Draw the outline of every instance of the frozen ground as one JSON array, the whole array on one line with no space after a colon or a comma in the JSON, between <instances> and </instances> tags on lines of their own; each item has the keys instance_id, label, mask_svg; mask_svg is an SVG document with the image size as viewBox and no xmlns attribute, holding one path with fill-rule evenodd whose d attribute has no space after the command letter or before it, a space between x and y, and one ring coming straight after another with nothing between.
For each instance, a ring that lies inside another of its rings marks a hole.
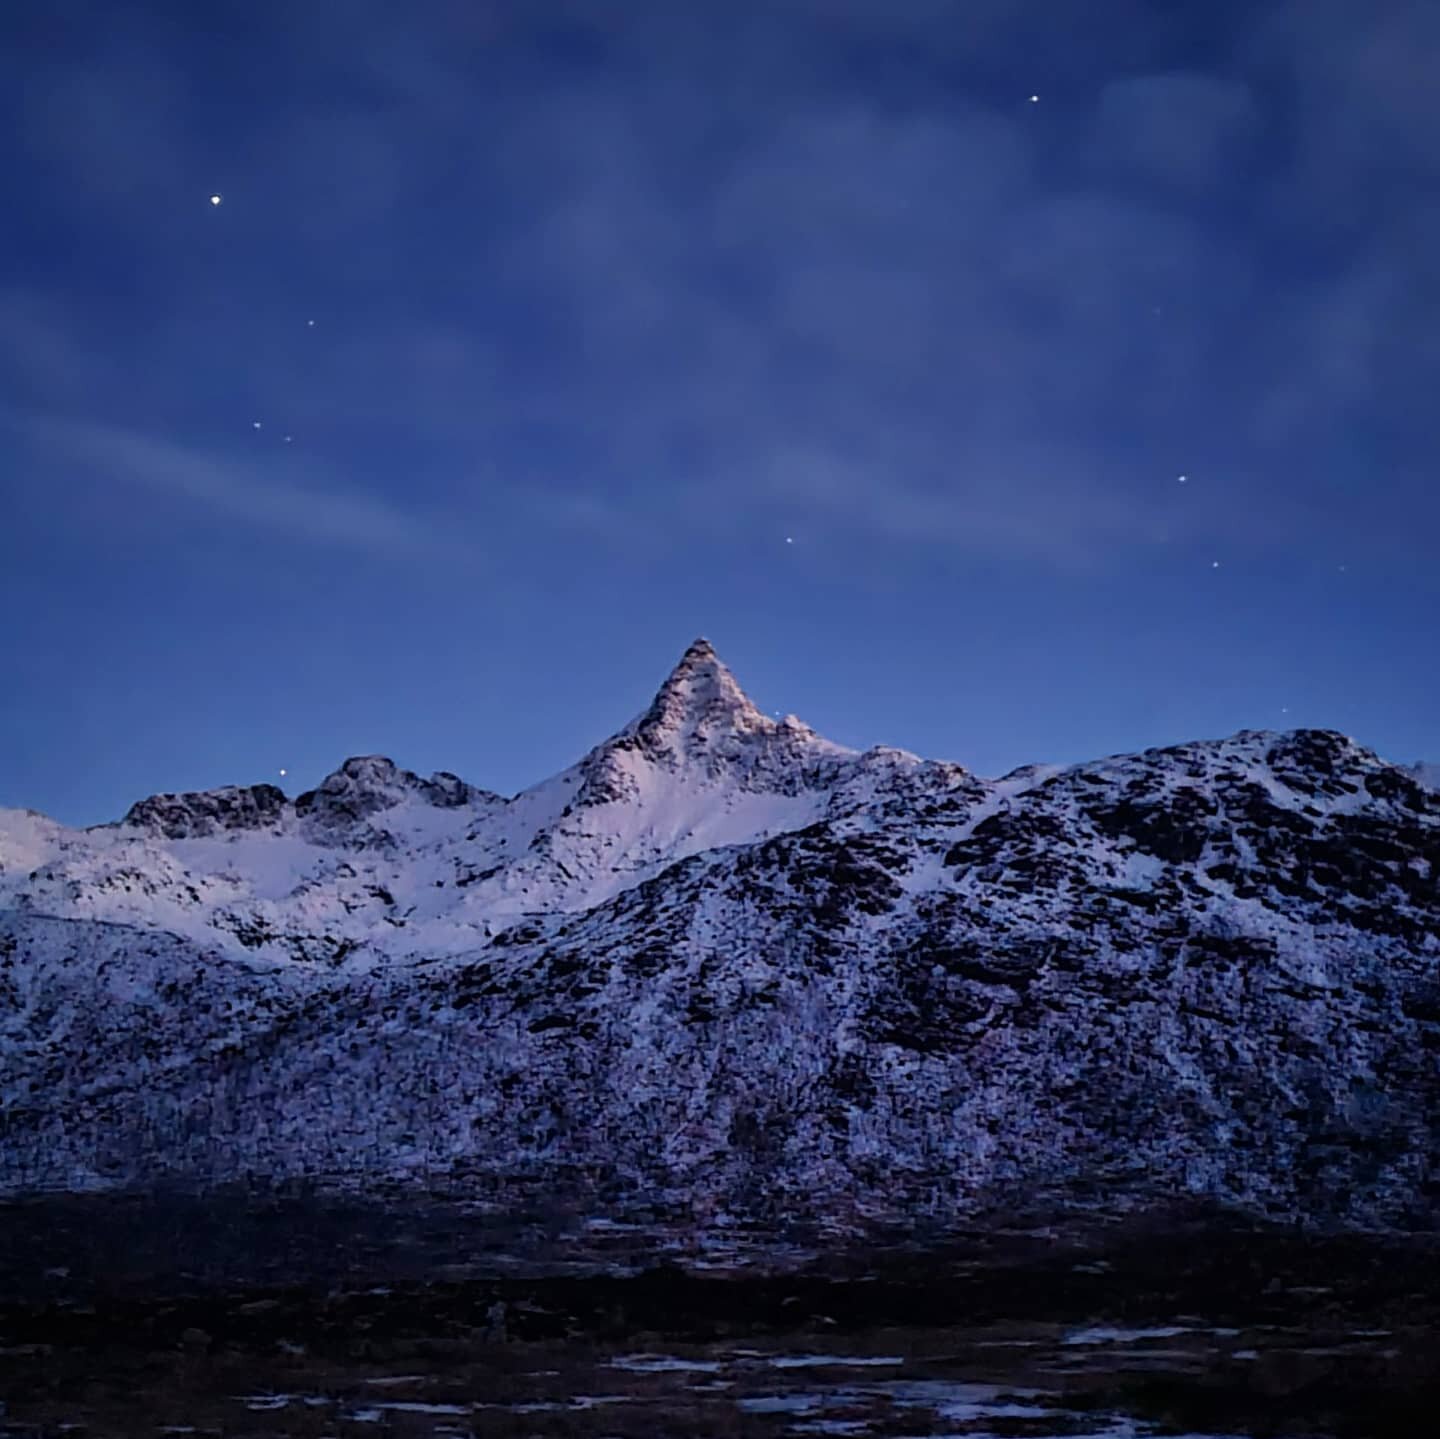
<instances>
[{"instance_id":1,"label":"frozen ground","mask_svg":"<svg viewBox=\"0 0 1440 1439\"><path fill-rule=\"evenodd\" d=\"M233 1436L463 1435L638 1439L642 1436L992 1436L996 1439L1282 1435L1330 1439L1414 1439L1440 1400L1433 1360L1440 1302L1440 1246L1432 1236L1381 1240L1226 1227L1213 1216L1167 1216L1150 1228L1069 1230L1028 1216L1014 1226L960 1235L947 1247L814 1251L798 1241L779 1250L734 1240L722 1273L712 1248L679 1229L545 1224L517 1233L461 1209L245 1208L75 1199L0 1211L0 1435L191 1433Z\"/></svg>"}]
</instances>

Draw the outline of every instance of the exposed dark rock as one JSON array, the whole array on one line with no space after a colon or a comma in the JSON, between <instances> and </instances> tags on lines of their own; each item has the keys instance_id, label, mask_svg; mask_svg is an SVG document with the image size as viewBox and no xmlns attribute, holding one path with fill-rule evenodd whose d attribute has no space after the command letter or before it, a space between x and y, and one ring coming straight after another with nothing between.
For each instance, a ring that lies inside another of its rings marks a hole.
<instances>
[{"instance_id":1,"label":"exposed dark rock","mask_svg":"<svg viewBox=\"0 0 1440 1439\"><path fill-rule=\"evenodd\" d=\"M261 784L247 787L227 787L211 791L156 795L133 805L122 821L123 825L146 830L169 839L185 839L241 830L260 830L276 826L282 819L287 801L283 791L273 785Z\"/></svg>"}]
</instances>

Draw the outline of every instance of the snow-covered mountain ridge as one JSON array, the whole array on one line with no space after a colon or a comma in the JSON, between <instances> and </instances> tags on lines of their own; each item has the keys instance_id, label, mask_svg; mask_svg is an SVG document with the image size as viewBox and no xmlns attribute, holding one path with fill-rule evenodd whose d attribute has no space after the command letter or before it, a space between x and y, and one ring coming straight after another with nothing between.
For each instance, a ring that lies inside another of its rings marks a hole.
<instances>
[{"instance_id":1,"label":"snow-covered mountain ridge","mask_svg":"<svg viewBox=\"0 0 1440 1439\"><path fill-rule=\"evenodd\" d=\"M0 814L0 1188L310 1174L364 1183L402 1173L582 1177L608 1193L667 1193L704 1211L957 1214L1012 1191L1218 1199L1262 1214L1412 1223L1440 1197L1440 804L1424 770L1396 767L1330 731L1254 732L1061 769L1031 766L995 782L888 748L856 753L756 710L706 642L690 647L647 711L562 774L508 800L443 773L424 779L378 757L355 758L296 800L267 785L145 799L118 824L74 832L25 810Z\"/></svg>"}]
</instances>

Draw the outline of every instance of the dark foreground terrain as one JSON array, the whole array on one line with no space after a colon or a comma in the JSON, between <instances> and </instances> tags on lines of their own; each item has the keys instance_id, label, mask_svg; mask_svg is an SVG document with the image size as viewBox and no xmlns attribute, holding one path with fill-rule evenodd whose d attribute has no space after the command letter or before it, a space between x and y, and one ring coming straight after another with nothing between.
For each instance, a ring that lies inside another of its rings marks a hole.
<instances>
[{"instance_id":1,"label":"dark foreground terrain","mask_svg":"<svg viewBox=\"0 0 1440 1439\"><path fill-rule=\"evenodd\" d=\"M1060 1224L1036 1214L920 1245L875 1236L863 1246L800 1230L784 1237L695 1230L661 1214L623 1225L552 1214L502 1222L464 1205L434 1201L378 1204L224 1195L41 1200L0 1207L0 1435L83 1434L634 1436L1227 1435L1413 1436L1431 1433L1440 1407L1440 1244L1433 1236L1373 1238L1254 1229L1210 1214L1162 1215L1145 1222Z\"/></svg>"}]
</instances>

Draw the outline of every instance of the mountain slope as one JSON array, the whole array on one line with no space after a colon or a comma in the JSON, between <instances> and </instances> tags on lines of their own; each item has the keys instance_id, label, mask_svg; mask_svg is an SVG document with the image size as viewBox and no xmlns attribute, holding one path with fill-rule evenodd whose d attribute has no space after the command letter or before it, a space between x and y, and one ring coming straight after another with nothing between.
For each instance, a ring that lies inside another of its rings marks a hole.
<instances>
[{"instance_id":1,"label":"mountain slope","mask_svg":"<svg viewBox=\"0 0 1440 1439\"><path fill-rule=\"evenodd\" d=\"M1041 1193L1113 1207L1198 1195L1275 1217L1381 1224L1421 1222L1440 1195L1440 794L1343 737L1322 731L1244 735L990 781L894 750L848 751L754 709L706 643L696 642L644 714L557 778L506 801L445 775L422 780L380 759L354 760L295 803L267 787L145 800L119 825L77 834L25 811L0 823L0 1186L123 1183L163 1173L195 1179L311 1174L370 1184L419 1170L479 1188L579 1181L600 1196L667 1196L704 1214L953 1217L994 1199Z\"/></svg>"},{"instance_id":2,"label":"mountain slope","mask_svg":"<svg viewBox=\"0 0 1440 1439\"><path fill-rule=\"evenodd\" d=\"M1433 790L1440 790L1440 764L1423 762L1412 765L1409 772L1419 783Z\"/></svg>"}]
</instances>

